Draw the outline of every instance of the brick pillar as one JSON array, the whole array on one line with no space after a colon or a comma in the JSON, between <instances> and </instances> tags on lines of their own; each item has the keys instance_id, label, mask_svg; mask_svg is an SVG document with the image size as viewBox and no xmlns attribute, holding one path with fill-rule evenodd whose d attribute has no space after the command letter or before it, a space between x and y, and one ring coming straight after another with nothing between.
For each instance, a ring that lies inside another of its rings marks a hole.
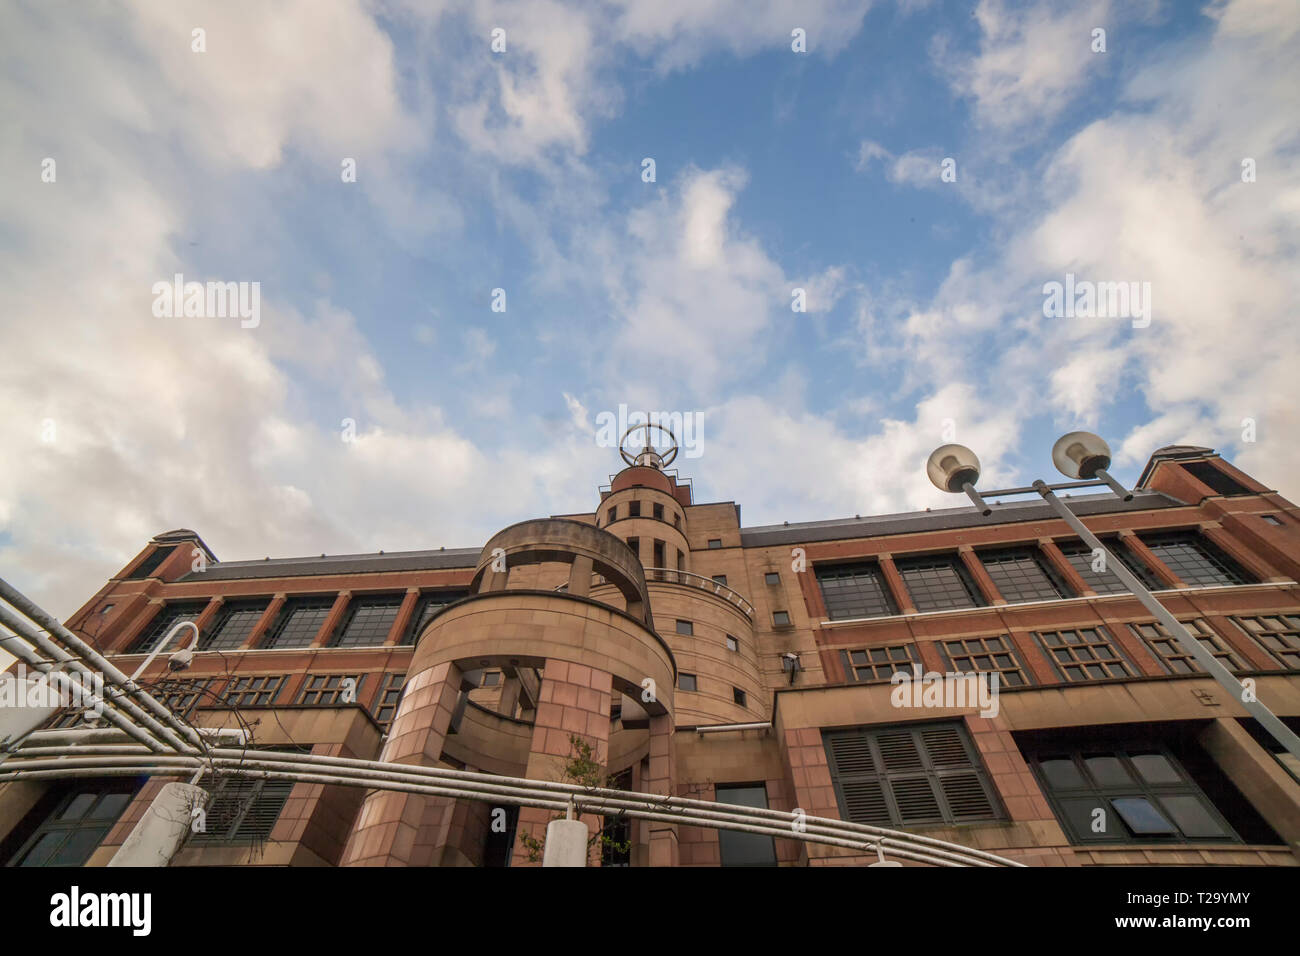
<instances>
[{"instance_id":1,"label":"brick pillar","mask_svg":"<svg viewBox=\"0 0 1300 956\"><path fill-rule=\"evenodd\" d=\"M385 641L385 646L392 646L400 644L411 624L420 593L418 588L408 588Z\"/></svg>"},{"instance_id":2,"label":"brick pillar","mask_svg":"<svg viewBox=\"0 0 1300 956\"><path fill-rule=\"evenodd\" d=\"M334 603L309 647L316 648L325 646L339 626L345 613L351 597L351 592L345 590L339 592Z\"/></svg>"},{"instance_id":3,"label":"brick pillar","mask_svg":"<svg viewBox=\"0 0 1300 956\"><path fill-rule=\"evenodd\" d=\"M982 563L969 545L960 545L959 554L966 568L991 605L1004 605L1008 603L998 589Z\"/></svg>"},{"instance_id":4,"label":"brick pillar","mask_svg":"<svg viewBox=\"0 0 1300 956\"><path fill-rule=\"evenodd\" d=\"M248 638L241 649L254 648L259 645L279 616L287 599L286 595L282 593L274 595L268 606L250 633Z\"/></svg>"},{"instance_id":5,"label":"brick pillar","mask_svg":"<svg viewBox=\"0 0 1300 956\"><path fill-rule=\"evenodd\" d=\"M886 581L887 585L900 612L906 614L913 614L917 612L904 582L890 554L880 554L878 558L879 564Z\"/></svg>"},{"instance_id":6,"label":"brick pillar","mask_svg":"<svg viewBox=\"0 0 1300 956\"><path fill-rule=\"evenodd\" d=\"M114 653L128 653L131 647L151 624L154 619L162 610L164 603L161 598L148 598L148 604L127 629L122 632L120 643L113 649Z\"/></svg>"},{"instance_id":7,"label":"brick pillar","mask_svg":"<svg viewBox=\"0 0 1300 956\"><path fill-rule=\"evenodd\" d=\"M1288 576L1284 575L1254 552L1240 543L1236 537L1216 523L1201 524L1200 530L1203 535L1227 554L1260 582L1283 582L1289 580Z\"/></svg>"},{"instance_id":8,"label":"brick pillar","mask_svg":"<svg viewBox=\"0 0 1300 956\"><path fill-rule=\"evenodd\" d=\"M1120 530L1119 535L1122 545L1127 548L1168 588L1184 588L1188 585L1183 581L1162 561L1154 555L1135 533L1127 530Z\"/></svg>"},{"instance_id":9,"label":"brick pillar","mask_svg":"<svg viewBox=\"0 0 1300 956\"><path fill-rule=\"evenodd\" d=\"M642 785L642 792L666 796L675 795L676 772L675 738L672 716L666 715L651 716L649 724L649 767ZM670 867L679 865L679 835L677 825L651 820L647 825L648 851L648 865L655 867Z\"/></svg>"},{"instance_id":10,"label":"brick pillar","mask_svg":"<svg viewBox=\"0 0 1300 956\"><path fill-rule=\"evenodd\" d=\"M417 865L416 859L430 859L438 848L425 841L430 835L427 811L432 798L420 794L379 790L367 794L343 855L343 865ZM409 679L381 757L385 761L430 766L438 762L460 690L461 673L454 664L447 662L423 670Z\"/></svg>"},{"instance_id":11,"label":"brick pillar","mask_svg":"<svg viewBox=\"0 0 1300 956\"><path fill-rule=\"evenodd\" d=\"M1095 591L1078 572L1053 541L1047 538L1040 538L1038 544L1041 551L1050 564L1078 596L1097 597Z\"/></svg>"},{"instance_id":12,"label":"brick pillar","mask_svg":"<svg viewBox=\"0 0 1300 956\"><path fill-rule=\"evenodd\" d=\"M583 738L593 747L594 759L603 767L607 765L612 683L610 674L580 665L548 658L544 668L525 777L532 780L574 782L565 779L563 771L566 762L574 755L570 735ZM547 824L555 817L554 811L533 807L520 807L517 833L528 832L534 839L544 839ZM527 849L517 837L511 866L541 865L529 862ZM582 814L580 818L588 824L590 835L594 836L601 822L598 815ZM599 864L600 846L596 842L589 857Z\"/></svg>"},{"instance_id":13,"label":"brick pillar","mask_svg":"<svg viewBox=\"0 0 1300 956\"><path fill-rule=\"evenodd\" d=\"M194 622L201 636L206 629L210 626L225 602L225 597L217 596L211 599L203 611ZM189 645L189 639L182 639L176 647L184 647Z\"/></svg>"}]
</instances>

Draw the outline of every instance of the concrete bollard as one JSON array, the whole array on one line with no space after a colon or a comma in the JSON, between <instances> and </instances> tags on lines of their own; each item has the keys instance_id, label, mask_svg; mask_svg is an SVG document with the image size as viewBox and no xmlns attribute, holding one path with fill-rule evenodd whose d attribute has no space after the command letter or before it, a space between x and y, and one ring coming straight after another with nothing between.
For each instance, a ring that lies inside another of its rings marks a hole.
<instances>
[{"instance_id":1,"label":"concrete bollard","mask_svg":"<svg viewBox=\"0 0 1300 956\"><path fill-rule=\"evenodd\" d=\"M589 833L587 825L582 820L569 820L561 819L551 821L547 828L543 857L542 867L583 867L587 866L588 840Z\"/></svg>"},{"instance_id":2,"label":"concrete bollard","mask_svg":"<svg viewBox=\"0 0 1300 956\"><path fill-rule=\"evenodd\" d=\"M131 866L144 867L164 867L168 865L191 829L193 808L206 808L211 795L199 786L172 782L165 785L117 852L107 865L111 867Z\"/></svg>"}]
</instances>

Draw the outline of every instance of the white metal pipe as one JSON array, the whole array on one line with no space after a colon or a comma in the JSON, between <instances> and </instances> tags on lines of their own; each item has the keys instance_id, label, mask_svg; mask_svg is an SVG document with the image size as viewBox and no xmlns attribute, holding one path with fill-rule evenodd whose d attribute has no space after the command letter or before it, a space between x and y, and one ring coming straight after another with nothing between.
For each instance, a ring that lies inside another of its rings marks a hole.
<instances>
[{"instance_id":1,"label":"white metal pipe","mask_svg":"<svg viewBox=\"0 0 1300 956\"><path fill-rule=\"evenodd\" d=\"M76 653L78 657L101 671L105 680L121 688L157 717L167 724L192 746L201 746L197 735L169 710L135 683L97 651L7 582L0 577L0 596L29 619L38 624ZM177 749L186 749L185 744L177 740Z\"/></svg>"},{"instance_id":2,"label":"white metal pipe","mask_svg":"<svg viewBox=\"0 0 1300 956\"><path fill-rule=\"evenodd\" d=\"M723 725L709 725L694 728L694 732L700 734L763 729L771 729L771 722L757 722L755 723L725 724Z\"/></svg>"},{"instance_id":3,"label":"white metal pipe","mask_svg":"<svg viewBox=\"0 0 1300 956\"><path fill-rule=\"evenodd\" d=\"M584 793L575 796L584 809L609 815L620 814L675 823L737 829L778 837L841 846L863 852L879 842L891 847L911 845L931 862L970 865L1021 865L994 855L899 832L866 833L851 839L866 826L821 818L804 818L800 831L794 829L795 818L792 814L697 801L710 809L664 807L664 798L651 794L612 791L618 798L593 797ZM464 783L458 789L422 783L420 771L433 768L404 767L399 771L355 771L349 776L323 773L312 768L300 768L296 761L268 759L235 760L216 758L216 768L251 775L373 788L381 782L384 790L434 786L444 795L562 809L568 805L562 794L526 787ZM131 767L140 770L139 757L115 757L97 760L91 757L25 761L28 770L14 770L17 779L53 773L74 775L88 768L102 769ZM153 759L155 773L178 773L193 766L194 758L178 756ZM915 844L921 839L950 849L933 849ZM770 824L752 818L759 813L772 817Z\"/></svg>"},{"instance_id":4,"label":"white metal pipe","mask_svg":"<svg viewBox=\"0 0 1300 956\"><path fill-rule=\"evenodd\" d=\"M859 853L866 853L876 848L876 843L885 842L891 855L941 866L990 866L987 861L884 841L861 841L829 836L809 831L791 831L786 828L758 823L747 823L734 819L718 822L691 814L667 813L650 810L609 808L586 806L583 809L611 816L619 815L656 822L712 827L844 848ZM381 789L452 798L482 800L489 798L494 802L563 811L568 802L523 793L503 794L485 794L479 791L425 784L390 781ZM374 789L372 781L308 771L259 771L246 772L248 776L319 784L348 786ZM106 776L174 775L174 771L149 765L99 768L95 773ZM19 779L58 779L85 775L84 769L62 768L31 771ZM999 858L1000 865L1020 867L1024 865ZM10 776L0 773L0 781Z\"/></svg>"},{"instance_id":5,"label":"white metal pipe","mask_svg":"<svg viewBox=\"0 0 1300 956\"><path fill-rule=\"evenodd\" d=\"M76 690L69 677L49 662L43 659L26 643L16 639L5 647L23 662L55 681L66 680L70 690ZM107 720L154 752L167 752L169 749L112 707L104 707L103 714ZM8 745L12 747L41 733L38 729L24 735ZM0 752L0 764L10 756L10 752Z\"/></svg>"},{"instance_id":6,"label":"white metal pipe","mask_svg":"<svg viewBox=\"0 0 1300 956\"><path fill-rule=\"evenodd\" d=\"M184 620L176 623L158 643L128 680L134 683L153 661L180 631L187 627L194 631L188 650L192 651L196 649L200 636L199 630L194 622L189 620Z\"/></svg>"},{"instance_id":7,"label":"white metal pipe","mask_svg":"<svg viewBox=\"0 0 1300 956\"><path fill-rule=\"evenodd\" d=\"M55 662L97 679L102 676L105 681L110 679L109 671L102 669L99 676L80 659L37 631L8 609L0 604L0 622L15 632L18 636L49 656ZM126 696L104 693L104 701L118 707L137 720L150 732L174 749L183 751L192 749L171 730L154 719L131 699ZM114 673L124 681L125 675L113 668ZM140 693L161 708L147 693ZM171 722L176 720L175 716L168 712Z\"/></svg>"}]
</instances>

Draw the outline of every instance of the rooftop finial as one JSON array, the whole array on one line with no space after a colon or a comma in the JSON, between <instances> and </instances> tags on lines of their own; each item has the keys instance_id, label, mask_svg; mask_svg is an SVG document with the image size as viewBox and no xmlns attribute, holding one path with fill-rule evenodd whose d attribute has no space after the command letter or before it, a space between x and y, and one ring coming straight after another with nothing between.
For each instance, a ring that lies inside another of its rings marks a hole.
<instances>
[{"instance_id":1,"label":"rooftop finial","mask_svg":"<svg viewBox=\"0 0 1300 956\"><path fill-rule=\"evenodd\" d=\"M679 446L676 438L668 428L655 422L631 425L624 433L619 444L620 455L628 465L651 467L661 471L673 462L677 455ZM657 449L651 440L651 429L657 429L668 439L663 451ZM631 451L626 446L628 438L639 431L642 436L642 447L636 451Z\"/></svg>"}]
</instances>

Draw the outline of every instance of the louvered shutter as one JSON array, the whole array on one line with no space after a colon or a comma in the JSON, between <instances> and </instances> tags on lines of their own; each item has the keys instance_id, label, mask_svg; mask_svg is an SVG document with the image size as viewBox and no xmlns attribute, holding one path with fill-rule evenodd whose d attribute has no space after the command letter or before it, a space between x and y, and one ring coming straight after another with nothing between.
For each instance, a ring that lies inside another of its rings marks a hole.
<instances>
[{"instance_id":1,"label":"louvered shutter","mask_svg":"<svg viewBox=\"0 0 1300 956\"><path fill-rule=\"evenodd\" d=\"M824 735L834 785L844 818L853 823L904 826L997 819L999 814L991 786L960 724L948 723L921 726L835 731Z\"/></svg>"}]
</instances>

